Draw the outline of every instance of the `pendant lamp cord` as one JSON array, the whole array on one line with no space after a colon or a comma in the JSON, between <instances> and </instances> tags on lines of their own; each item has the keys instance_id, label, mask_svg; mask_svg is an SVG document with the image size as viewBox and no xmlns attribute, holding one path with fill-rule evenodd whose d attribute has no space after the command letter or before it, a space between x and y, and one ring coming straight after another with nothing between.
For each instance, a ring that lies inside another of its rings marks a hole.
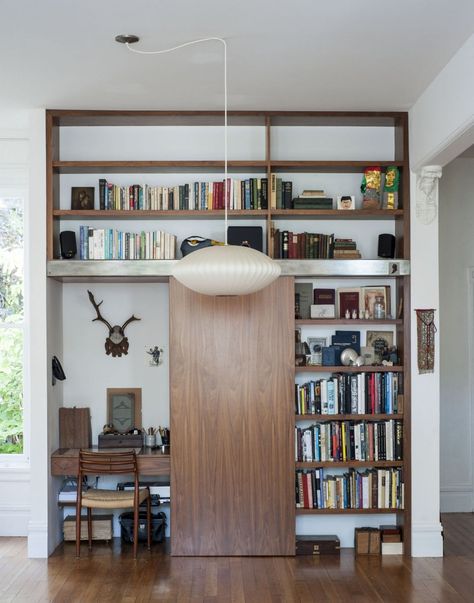
<instances>
[{"instance_id":1,"label":"pendant lamp cord","mask_svg":"<svg viewBox=\"0 0 474 603\"><path fill-rule=\"evenodd\" d=\"M224 52L224 207L224 217L225 231L224 235L225 245L227 245L228 215L228 122L227 107L228 103L227 96L227 43L223 38L217 37L208 37L187 42L170 48L154 51L148 51L138 50L128 43L125 44L128 50L135 53L145 55L150 55L163 54L175 51L185 47L211 41L217 41L223 44Z\"/></svg>"}]
</instances>

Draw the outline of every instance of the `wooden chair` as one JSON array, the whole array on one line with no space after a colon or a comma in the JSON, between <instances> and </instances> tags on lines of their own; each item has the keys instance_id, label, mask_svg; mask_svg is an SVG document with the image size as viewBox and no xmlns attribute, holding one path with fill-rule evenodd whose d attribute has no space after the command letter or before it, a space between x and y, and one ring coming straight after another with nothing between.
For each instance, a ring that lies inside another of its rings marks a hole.
<instances>
[{"instance_id":1,"label":"wooden chair","mask_svg":"<svg viewBox=\"0 0 474 603\"><path fill-rule=\"evenodd\" d=\"M133 544L134 559L137 557L139 506L145 499L147 503L147 540L148 550L151 550L151 500L149 488L139 488L139 480L135 450L126 450L118 452L92 452L80 449L79 455L78 488L76 510L76 557L80 557L81 531L81 507L87 507L88 535L89 551L92 547L92 509L96 508L105 509L118 509L133 508L134 515ZM112 475L134 474L134 490L114 490L96 489L82 490L83 478L88 475Z\"/></svg>"}]
</instances>

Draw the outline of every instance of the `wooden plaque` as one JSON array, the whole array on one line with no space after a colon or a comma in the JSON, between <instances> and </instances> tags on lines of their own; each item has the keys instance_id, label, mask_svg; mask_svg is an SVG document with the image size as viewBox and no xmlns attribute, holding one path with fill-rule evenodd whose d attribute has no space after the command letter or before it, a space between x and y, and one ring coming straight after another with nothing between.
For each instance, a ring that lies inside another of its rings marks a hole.
<instances>
[{"instance_id":1,"label":"wooden plaque","mask_svg":"<svg viewBox=\"0 0 474 603\"><path fill-rule=\"evenodd\" d=\"M92 442L91 437L91 429L90 408L71 408L61 407L59 410L59 444L61 448L89 448Z\"/></svg>"}]
</instances>

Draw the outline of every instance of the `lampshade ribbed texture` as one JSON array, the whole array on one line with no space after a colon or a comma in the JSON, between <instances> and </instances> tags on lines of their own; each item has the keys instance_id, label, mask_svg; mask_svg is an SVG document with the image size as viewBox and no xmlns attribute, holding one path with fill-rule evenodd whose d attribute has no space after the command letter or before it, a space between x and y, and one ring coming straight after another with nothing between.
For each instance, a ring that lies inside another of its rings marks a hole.
<instances>
[{"instance_id":1,"label":"lampshade ribbed texture","mask_svg":"<svg viewBox=\"0 0 474 603\"><path fill-rule=\"evenodd\" d=\"M261 290L278 278L281 272L280 266L264 254L251 248L231 245L224 246L213 246L192 252L178 262L173 271L173 276L183 285L196 292L207 295L245 295Z\"/></svg>"}]
</instances>

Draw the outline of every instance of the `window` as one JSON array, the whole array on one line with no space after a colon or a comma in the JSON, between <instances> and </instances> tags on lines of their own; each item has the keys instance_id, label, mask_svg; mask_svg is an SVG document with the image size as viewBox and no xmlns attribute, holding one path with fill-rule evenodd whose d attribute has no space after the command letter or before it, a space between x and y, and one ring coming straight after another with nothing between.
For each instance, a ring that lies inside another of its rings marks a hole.
<instances>
[{"instance_id":1,"label":"window","mask_svg":"<svg viewBox=\"0 0 474 603\"><path fill-rule=\"evenodd\" d=\"M24 300L23 296L24 286L24 197L19 195L7 195L0 189L0 454L23 454L23 386L24 364Z\"/></svg>"}]
</instances>

